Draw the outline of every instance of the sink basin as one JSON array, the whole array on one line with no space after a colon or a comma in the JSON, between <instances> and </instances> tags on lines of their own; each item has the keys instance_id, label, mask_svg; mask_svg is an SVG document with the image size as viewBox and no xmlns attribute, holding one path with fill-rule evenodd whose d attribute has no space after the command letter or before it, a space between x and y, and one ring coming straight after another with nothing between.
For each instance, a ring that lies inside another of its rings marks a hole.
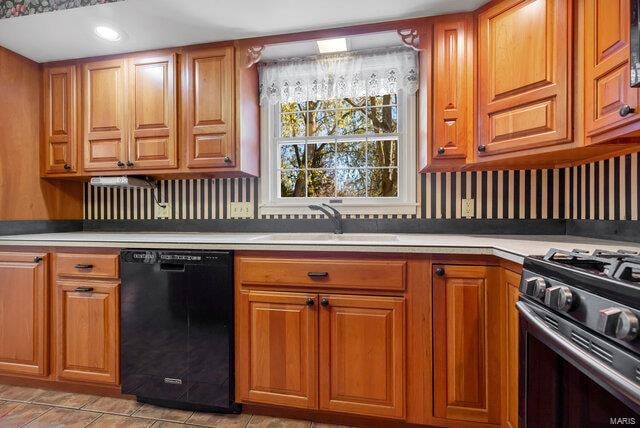
<instances>
[{"instance_id":1,"label":"sink basin","mask_svg":"<svg viewBox=\"0 0 640 428\"><path fill-rule=\"evenodd\" d=\"M320 241L349 242L388 242L399 241L398 235L380 234L373 233L369 234L341 234L343 235L328 233L278 233L253 238L253 240L258 241L284 242L291 241L312 241L316 242Z\"/></svg>"}]
</instances>

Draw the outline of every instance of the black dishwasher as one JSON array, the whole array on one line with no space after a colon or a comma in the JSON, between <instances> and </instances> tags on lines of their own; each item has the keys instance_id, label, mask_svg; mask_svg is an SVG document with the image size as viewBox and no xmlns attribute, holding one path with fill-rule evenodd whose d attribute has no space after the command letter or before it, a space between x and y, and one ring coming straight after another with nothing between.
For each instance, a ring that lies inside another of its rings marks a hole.
<instances>
[{"instance_id":1,"label":"black dishwasher","mask_svg":"<svg viewBox=\"0 0 640 428\"><path fill-rule=\"evenodd\" d=\"M233 254L226 251L122 250L121 255L122 276L120 329L121 335L121 376L123 393L135 395L139 401L163 406L195 410L226 412L240 412L240 406L234 402L234 359Z\"/></svg>"}]
</instances>

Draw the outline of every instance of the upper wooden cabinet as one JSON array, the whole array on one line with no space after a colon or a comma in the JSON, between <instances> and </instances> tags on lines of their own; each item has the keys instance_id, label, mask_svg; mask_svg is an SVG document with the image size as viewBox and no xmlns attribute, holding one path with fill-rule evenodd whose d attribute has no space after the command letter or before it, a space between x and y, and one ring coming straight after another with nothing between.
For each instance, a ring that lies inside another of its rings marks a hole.
<instances>
[{"instance_id":1,"label":"upper wooden cabinet","mask_svg":"<svg viewBox=\"0 0 640 428\"><path fill-rule=\"evenodd\" d=\"M44 95L44 103L43 107L45 139L44 158L44 175L73 174L78 171L77 122L77 108L76 65L57 67L45 67L43 71Z\"/></svg>"},{"instance_id":2,"label":"upper wooden cabinet","mask_svg":"<svg viewBox=\"0 0 640 428\"><path fill-rule=\"evenodd\" d=\"M433 364L434 382L434 413L436 417L460 421L499 424L501 417L500 370L501 350L500 346L501 324L500 306L501 296L500 267L439 265L434 268L433 287L433 337L434 360Z\"/></svg>"},{"instance_id":3,"label":"upper wooden cabinet","mask_svg":"<svg viewBox=\"0 0 640 428\"><path fill-rule=\"evenodd\" d=\"M427 151L427 169L463 166L466 162L468 147L472 146L474 121L473 94L474 67L473 56L473 31L474 23L472 13L438 19L433 24L433 125L432 143Z\"/></svg>"},{"instance_id":4,"label":"upper wooden cabinet","mask_svg":"<svg viewBox=\"0 0 640 428\"><path fill-rule=\"evenodd\" d=\"M48 375L48 305L46 255L31 253L0 253L0 373L21 375L44 376Z\"/></svg>"},{"instance_id":5,"label":"upper wooden cabinet","mask_svg":"<svg viewBox=\"0 0 640 428\"><path fill-rule=\"evenodd\" d=\"M493 4L478 14L478 131L475 152L477 158L552 145L569 141L572 136L572 84L572 0L506 0Z\"/></svg>"},{"instance_id":6,"label":"upper wooden cabinet","mask_svg":"<svg viewBox=\"0 0 640 428\"><path fill-rule=\"evenodd\" d=\"M125 90L126 68L124 59L117 59L86 63L82 65L83 131L83 168L87 171L96 171L125 170L128 152L127 143L127 133L125 120L126 108L126 94Z\"/></svg>"},{"instance_id":7,"label":"upper wooden cabinet","mask_svg":"<svg viewBox=\"0 0 640 428\"><path fill-rule=\"evenodd\" d=\"M110 60L88 63L83 65L84 167L85 171L116 171L124 173L136 173L140 170L155 170L177 168L177 126L176 83L175 72L176 66L175 53L160 56Z\"/></svg>"},{"instance_id":8,"label":"upper wooden cabinet","mask_svg":"<svg viewBox=\"0 0 640 428\"><path fill-rule=\"evenodd\" d=\"M585 0L584 20L585 24L584 36L585 50L585 132L591 143L606 141L634 131L639 127L632 124L640 119L640 111L638 111L638 89L630 87L629 47L630 43L630 0Z\"/></svg>"}]
</instances>

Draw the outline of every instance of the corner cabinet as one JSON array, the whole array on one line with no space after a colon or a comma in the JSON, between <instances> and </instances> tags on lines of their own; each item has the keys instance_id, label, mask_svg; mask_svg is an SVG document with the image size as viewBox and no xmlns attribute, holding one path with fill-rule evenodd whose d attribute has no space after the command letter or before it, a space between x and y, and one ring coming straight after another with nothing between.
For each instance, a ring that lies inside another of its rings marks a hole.
<instances>
[{"instance_id":1,"label":"corner cabinet","mask_svg":"<svg viewBox=\"0 0 640 428\"><path fill-rule=\"evenodd\" d=\"M494 266L434 265L433 276L433 325L434 355L433 370L434 392L434 417L461 422L474 422L499 425L501 421L501 396L500 392L501 378L501 313L501 291L500 268Z\"/></svg>"},{"instance_id":2,"label":"corner cabinet","mask_svg":"<svg viewBox=\"0 0 640 428\"><path fill-rule=\"evenodd\" d=\"M116 171L120 173L140 173L139 170L160 170L177 168L177 136L176 64L175 53L154 57L139 57L101 61L83 64L83 110L84 122L83 145L85 171Z\"/></svg>"},{"instance_id":3,"label":"corner cabinet","mask_svg":"<svg viewBox=\"0 0 640 428\"><path fill-rule=\"evenodd\" d=\"M45 254L31 253L0 253L0 374L19 375L26 375L42 377L48 375L48 317L47 264L48 258Z\"/></svg>"},{"instance_id":4,"label":"corner cabinet","mask_svg":"<svg viewBox=\"0 0 640 428\"><path fill-rule=\"evenodd\" d=\"M474 150L477 161L495 154L509 153L553 145L570 141L572 137L572 0L506 0L491 4L478 14L478 132L476 146Z\"/></svg>"},{"instance_id":5,"label":"corner cabinet","mask_svg":"<svg viewBox=\"0 0 640 428\"><path fill-rule=\"evenodd\" d=\"M638 89L630 87L630 0L585 0L585 41L585 132L591 143L606 141L633 132L638 133L639 126L635 124L640 118Z\"/></svg>"},{"instance_id":6,"label":"corner cabinet","mask_svg":"<svg viewBox=\"0 0 640 428\"><path fill-rule=\"evenodd\" d=\"M45 67L43 71L44 104L43 109L45 139L44 143L43 164L43 176L75 175L78 171L78 155L77 98L77 67L73 65L56 67Z\"/></svg>"}]
</instances>

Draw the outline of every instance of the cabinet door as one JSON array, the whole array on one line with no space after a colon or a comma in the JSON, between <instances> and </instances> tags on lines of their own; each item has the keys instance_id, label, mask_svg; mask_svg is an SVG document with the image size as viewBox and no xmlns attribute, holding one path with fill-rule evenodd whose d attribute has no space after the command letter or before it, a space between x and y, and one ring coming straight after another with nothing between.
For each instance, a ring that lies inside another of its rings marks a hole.
<instances>
[{"instance_id":1,"label":"cabinet door","mask_svg":"<svg viewBox=\"0 0 640 428\"><path fill-rule=\"evenodd\" d=\"M434 120L433 140L430 148L432 165L457 165L464 164L467 153L467 146L471 146L473 139L472 117L473 113L473 24L472 15L450 19L437 20L434 24L433 52L434 60L433 80Z\"/></svg>"},{"instance_id":2,"label":"cabinet door","mask_svg":"<svg viewBox=\"0 0 640 428\"><path fill-rule=\"evenodd\" d=\"M330 295L321 295L320 324L320 366L319 370L320 396L320 409L325 410L395 418L403 418L405 410L404 387L405 365L404 298Z\"/></svg>"},{"instance_id":3,"label":"cabinet door","mask_svg":"<svg viewBox=\"0 0 640 428\"><path fill-rule=\"evenodd\" d=\"M187 168L233 168L236 164L236 156L233 121L235 100L234 85L234 52L232 47L223 47L189 51L185 55L184 78L186 93L183 98L186 103L184 109L186 116L184 141L187 147Z\"/></svg>"},{"instance_id":4,"label":"cabinet door","mask_svg":"<svg viewBox=\"0 0 640 428\"><path fill-rule=\"evenodd\" d=\"M48 315L47 306L46 256L39 254L11 253L0 253L0 374L11 374L45 376L48 372L47 319ZM43 261L36 261L36 257L41 257Z\"/></svg>"},{"instance_id":5,"label":"cabinet door","mask_svg":"<svg viewBox=\"0 0 640 428\"><path fill-rule=\"evenodd\" d=\"M484 10L478 15L479 107L478 140L475 151L479 157L539 147L570 141L572 126L571 126L572 4L572 0L508 0L499 2Z\"/></svg>"},{"instance_id":6,"label":"cabinet door","mask_svg":"<svg viewBox=\"0 0 640 428\"><path fill-rule=\"evenodd\" d=\"M637 111L626 116L620 116L620 109L626 105L638 109L638 90L630 87L629 49L630 41L630 0L585 0L585 124L587 137L595 137L601 133L638 120L640 116Z\"/></svg>"},{"instance_id":7,"label":"cabinet door","mask_svg":"<svg viewBox=\"0 0 640 428\"><path fill-rule=\"evenodd\" d=\"M126 165L127 156L125 118L125 71L124 60L118 59L88 63L83 65L83 143L84 169L88 171L106 171L123 169Z\"/></svg>"},{"instance_id":8,"label":"cabinet door","mask_svg":"<svg viewBox=\"0 0 640 428\"><path fill-rule=\"evenodd\" d=\"M165 56L149 58L135 58L128 62L129 73L128 86L128 91L130 102L127 117L129 121L129 138L127 164L129 168L142 169L177 168L176 110L176 98L175 53Z\"/></svg>"},{"instance_id":9,"label":"cabinet door","mask_svg":"<svg viewBox=\"0 0 640 428\"><path fill-rule=\"evenodd\" d=\"M57 286L56 335L58 339L57 346L57 377L64 380L81 381L109 384L117 384L119 380L118 344L119 318L118 310L119 294L119 284L115 282L102 282L58 281Z\"/></svg>"},{"instance_id":10,"label":"cabinet door","mask_svg":"<svg viewBox=\"0 0 640 428\"><path fill-rule=\"evenodd\" d=\"M77 172L77 160L76 95L76 68L74 64L69 66L44 68L44 118L45 140L44 170L46 174L60 174Z\"/></svg>"},{"instance_id":11,"label":"cabinet door","mask_svg":"<svg viewBox=\"0 0 640 428\"><path fill-rule=\"evenodd\" d=\"M518 350L519 330L519 326L518 322L519 318L518 311L515 305L519 298L519 291L520 275L514 272L504 269L503 272L503 292L506 293L505 306L505 337L504 342L506 354L503 359L505 363L505 368L504 372L506 375L504 420L507 427L512 428L518 428L518 365L519 355Z\"/></svg>"},{"instance_id":12,"label":"cabinet door","mask_svg":"<svg viewBox=\"0 0 640 428\"><path fill-rule=\"evenodd\" d=\"M436 417L456 420L499 424L500 420L500 309L500 273L498 267L438 265L433 280L434 336L434 412ZM445 274L438 276L438 268L443 269Z\"/></svg>"},{"instance_id":13,"label":"cabinet door","mask_svg":"<svg viewBox=\"0 0 640 428\"><path fill-rule=\"evenodd\" d=\"M317 408L317 294L249 291L241 294L241 300L238 331L240 335L237 384L240 400L258 403L272 404L304 408Z\"/></svg>"}]
</instances>

